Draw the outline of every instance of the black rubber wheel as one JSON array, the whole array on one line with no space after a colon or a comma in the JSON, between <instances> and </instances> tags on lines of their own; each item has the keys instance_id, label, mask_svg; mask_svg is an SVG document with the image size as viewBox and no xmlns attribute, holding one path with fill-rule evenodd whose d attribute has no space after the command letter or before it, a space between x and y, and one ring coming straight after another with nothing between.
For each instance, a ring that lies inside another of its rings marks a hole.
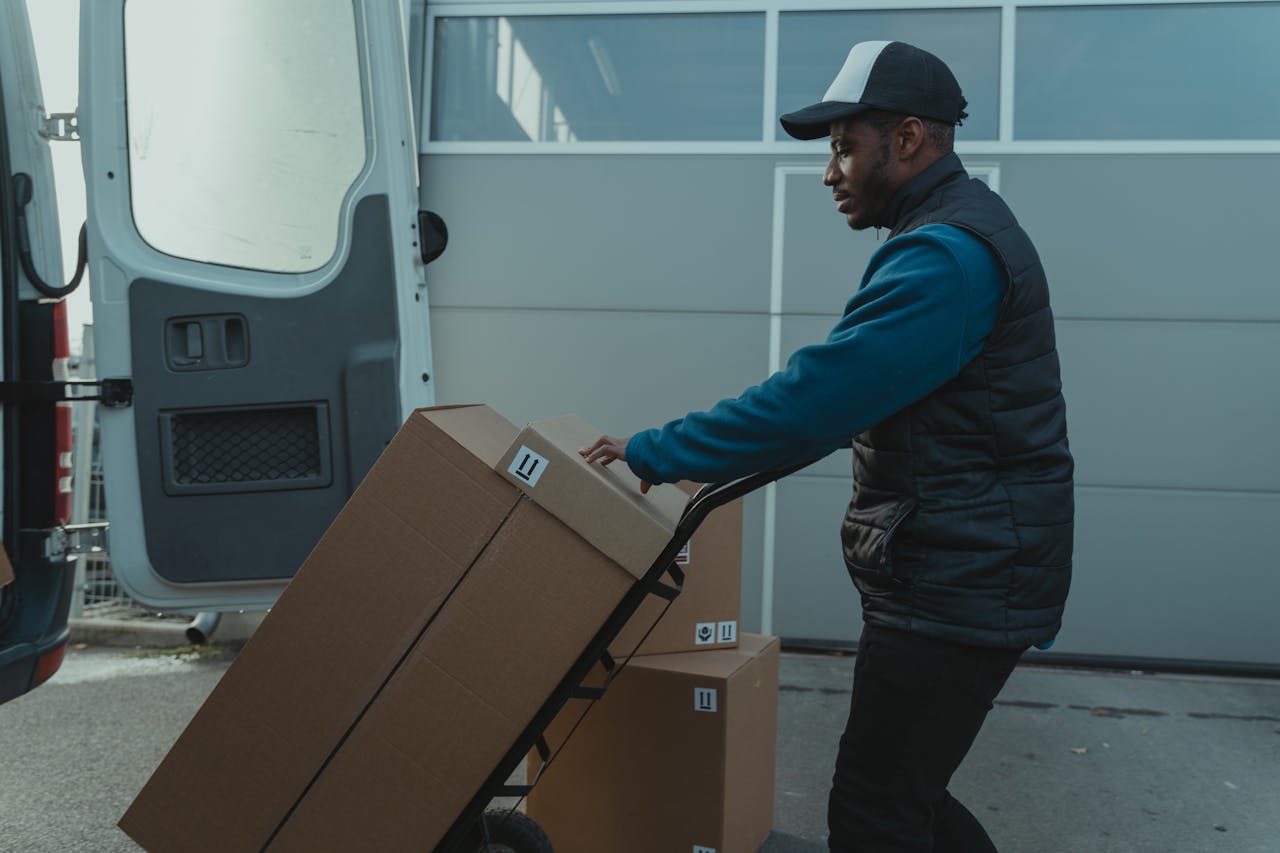
<instances>
[{"instance_id":1,"label":"black rubber wheel","mask_svg":"<svg viewBox=\"0 0 1280 853\"><path fill-rule=\"evenodd\" d=\"M482 842L476 853L554 853L553 847L547 835L535 821L523 813L506 810L490 810L484 814L484 823L489 839L488 845Z\"/></svg>"}]
</instances>

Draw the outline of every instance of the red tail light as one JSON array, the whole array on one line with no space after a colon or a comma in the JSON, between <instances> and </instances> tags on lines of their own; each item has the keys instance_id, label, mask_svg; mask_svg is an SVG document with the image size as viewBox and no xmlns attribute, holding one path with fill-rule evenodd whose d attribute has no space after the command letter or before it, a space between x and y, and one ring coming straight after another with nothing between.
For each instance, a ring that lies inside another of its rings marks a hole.
<instances>
[{"instance_id":1,"label":"red tail light","mask_svg":"<svg viewBox=\"0 0 1280 853\"><path fill-rule=\"evenodd\" d=\"M65 525L70 521L72 504L73 444L72 408L70 403L58 403L56 413L56 438L55 499L54 514L56 523ZM53 378L57 381L64 381L68 378L69 334L66 301L55 304L53 313L54 333L54 349Z\"/></svg>"},{"instance_id":2,"label":"red tail light","mask_svg":"<svg viewBox=\"0 0 1280 853\"><path fill-rule=\"evenodd\" d=\"M66 643L62 643L52 649L41 654L37 662L32 685L33 689L48 680L57 672L64 660L66 648Z\"/></svg>"}]
</instances>

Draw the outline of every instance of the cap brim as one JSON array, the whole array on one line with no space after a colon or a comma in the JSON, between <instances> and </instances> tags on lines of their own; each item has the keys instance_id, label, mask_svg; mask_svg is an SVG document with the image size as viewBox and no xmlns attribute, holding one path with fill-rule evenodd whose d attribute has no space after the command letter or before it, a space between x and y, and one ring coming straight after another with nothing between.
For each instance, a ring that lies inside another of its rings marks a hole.
<instances>
[{"instance_id":1,"label":"cap brim","mask_svg":"<svg viewBox=\"0 0 1280 853\"><path fill-rule=\"evenodd\" d=\"M850 117L871 108L868 104L830 101L818 103L781 116L780 122L784 130L794 138L804 140L818 139L829 135L829 127L832 122Z\"/></svg>"}]
</instances>

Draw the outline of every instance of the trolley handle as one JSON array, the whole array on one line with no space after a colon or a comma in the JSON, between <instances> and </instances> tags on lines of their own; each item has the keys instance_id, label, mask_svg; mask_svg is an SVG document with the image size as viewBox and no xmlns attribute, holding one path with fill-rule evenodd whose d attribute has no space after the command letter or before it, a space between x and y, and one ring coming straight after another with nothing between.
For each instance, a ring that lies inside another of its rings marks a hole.
<instances>
[{"instance_id":1,"label":"trolley handle","mask_svg":"<svg viewBox=\"0 0 1280 853\"><path fill-rule=\"evenodd\" d=\"M712 510L820 461L815 458L752 474L735 480L702 486L689 502L677 526L673 539L682 544L690 538L698 526Z\"/></svg>"}]
</instances>

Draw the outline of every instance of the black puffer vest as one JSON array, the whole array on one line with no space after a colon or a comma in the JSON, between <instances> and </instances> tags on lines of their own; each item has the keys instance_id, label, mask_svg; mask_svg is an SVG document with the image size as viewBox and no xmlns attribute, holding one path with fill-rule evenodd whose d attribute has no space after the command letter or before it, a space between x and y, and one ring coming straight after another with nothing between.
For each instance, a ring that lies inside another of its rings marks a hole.
<instances>
[{"instance_id":1,"label":"black puffer vest","mask_svg":"<svg viewBox=\"0 0 1280 853\"><path fill-rule=\"evenodd\" d=\"M1047 642L1058 633L1070 579L1073 537L1073 461L1068 448L1065 412L1046 277L1034 247L1004 202L981 182L968 177L954 153L928 168L902 188L892 201L892 238L929 223L946 223L973 233L991 247L1006 272L1006 288L999 317L980 354L943 386L854 439L854 494L842 530L845 560L860 593L866 622L964 644L1014 648Z\"/></svg>"}]
</instances>

